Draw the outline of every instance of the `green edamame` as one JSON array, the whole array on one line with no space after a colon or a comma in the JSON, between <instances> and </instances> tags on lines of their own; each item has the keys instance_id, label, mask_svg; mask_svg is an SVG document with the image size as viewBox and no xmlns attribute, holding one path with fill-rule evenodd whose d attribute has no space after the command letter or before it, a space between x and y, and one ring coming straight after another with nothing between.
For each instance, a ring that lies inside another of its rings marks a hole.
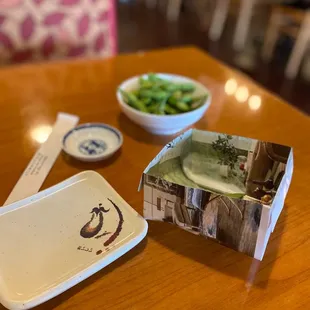
<instances>
[{"instance_id":1,"label":"green edamame","mask_svg":"<svg viewBox=\"0 0 310 310\"><path fill-rule=\"evenodd\" d=\"M138 110L147 113L162 115L173 115L190 111L198 108L205 102L207 95L197 97L193 96L195 89L195 85L192 83L177 83L162 79L156 74L151 73L144 77L139 77L139 88L131 91L120 90L122 96L125 103Z\"/></svg>"}]
</instances>

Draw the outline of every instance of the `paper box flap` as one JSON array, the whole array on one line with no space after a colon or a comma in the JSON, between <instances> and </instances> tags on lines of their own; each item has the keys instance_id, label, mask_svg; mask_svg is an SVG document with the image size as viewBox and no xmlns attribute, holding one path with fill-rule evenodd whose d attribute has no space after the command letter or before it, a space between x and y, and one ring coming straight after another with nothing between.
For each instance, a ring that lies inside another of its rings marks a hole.
<instances>
[{"instance_id":1,"label":"paper box flap","mask_svg":"<svg viewBox=\"0 0 310 310\"><path fill-rule=\"evenodd\" d=\"M164 147L149 164L145 169L143 173L144 174L145 174L153 167L160 162L163 162L170 159L175 157L179 157L181 153L181 147L183 142L190 137L192 133L192 129L190 129L173 140L165 145ZM141 189L143 184L143 174L142 176L139 184L138 191L142 190Z\"/></svg>"}]
</instances>

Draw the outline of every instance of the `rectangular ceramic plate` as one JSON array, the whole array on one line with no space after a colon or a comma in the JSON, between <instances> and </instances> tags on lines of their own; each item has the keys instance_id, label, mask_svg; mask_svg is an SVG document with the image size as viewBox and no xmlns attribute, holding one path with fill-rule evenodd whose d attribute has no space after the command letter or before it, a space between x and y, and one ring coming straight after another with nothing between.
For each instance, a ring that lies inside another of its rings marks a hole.
<instances>
[{"instance_id":1,"label":"rectangular ceramic plate","mask_svg":"<svg viewBox=\"0 0 310 310\"><path fill-rule=\"evenodd\" d=\"M76 175L59 184L30 197L0 209L0 302L9 309L28 309L46 301L70 288L106 266L137 245L145 237L147 230L147 223L136 211L132 209L97 172L87 171Z\"/></svg>"}]
</instances>

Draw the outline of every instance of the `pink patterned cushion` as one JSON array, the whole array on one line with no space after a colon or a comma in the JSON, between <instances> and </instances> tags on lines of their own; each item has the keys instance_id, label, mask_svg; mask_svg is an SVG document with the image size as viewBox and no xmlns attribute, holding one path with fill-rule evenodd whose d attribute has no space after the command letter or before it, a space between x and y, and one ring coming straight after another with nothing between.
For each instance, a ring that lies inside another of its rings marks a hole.
<instances>
[{"instance_id":1,"label":"pink patterned cushion","mask_svg":"<svg viewBox=\"0 0 310 310\"><path fill-rule=\"evenodd\" d=\"M46 59L55 59L67 57L84 56L110 56L116 54L115 0L0 0L0 64L12 63Z\"/></svg>"}]
</instances>

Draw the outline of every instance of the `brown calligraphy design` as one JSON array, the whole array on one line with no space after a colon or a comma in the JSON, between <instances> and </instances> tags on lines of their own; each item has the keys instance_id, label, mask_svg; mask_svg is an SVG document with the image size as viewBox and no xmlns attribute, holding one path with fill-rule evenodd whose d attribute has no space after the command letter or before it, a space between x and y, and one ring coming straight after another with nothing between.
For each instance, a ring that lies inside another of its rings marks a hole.
<instances>
[{"instance_id":1,"label":"brown calligraphy design","mask_svg":"<svg viewBox=\"0 0 310 310\"><path fill-rule=\"evenodd\" d=\"M93 238L98 239L107 235L112 234L103 244L104 247L107 247L116 240L120 233L122 229L124 221L123 215L120 209L112 200L108 198L108 201L112 204L118 215L118 225L113 233L105 231L101 233L104 223L104 213L108 214L110 211L110 209L105 209L100 202L99 207L93 208L91 212L92 215L90 220L84 225L80 231L80 236L88 239ZM102 253L102 250L99 250L95 253L98 255Z\"/></svg>"}]
</instances>

